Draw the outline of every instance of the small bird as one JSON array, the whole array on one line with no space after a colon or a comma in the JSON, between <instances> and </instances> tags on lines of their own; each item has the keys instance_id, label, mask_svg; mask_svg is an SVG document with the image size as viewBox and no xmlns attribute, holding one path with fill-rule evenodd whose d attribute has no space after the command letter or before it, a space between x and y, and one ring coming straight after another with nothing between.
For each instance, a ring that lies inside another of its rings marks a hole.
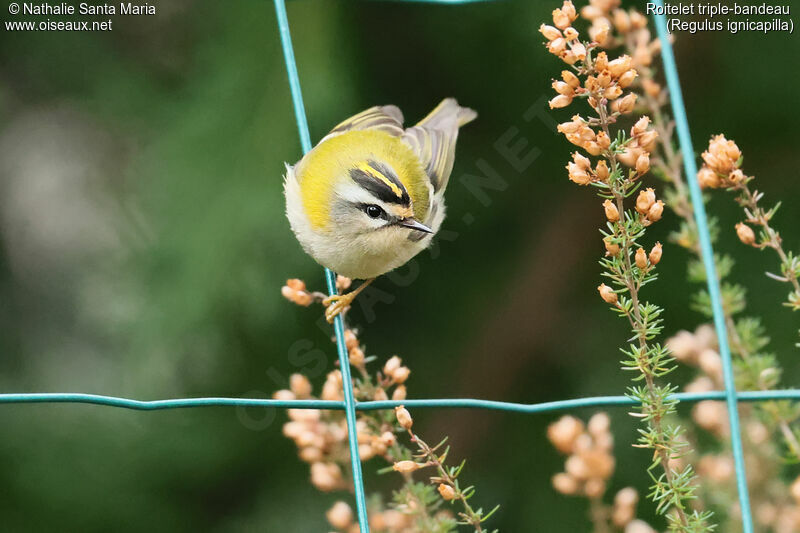
<instances>
[{"instance_id":1,"label":"small bird","mask_svg":"<svg viewBox=\"0 0 800 533\"><path fill-rule=\"evenodd\" d=\"M287 216L293 231L304 250L322 265L346 277L365 280L358 288L346 294L327 297L324 302L328 322L349 306L358 294L377 277L404 264L428 246L441 225L445 215L444 192L454 164L455 148L459 128L477 117L475 111L459 106L455 99L447 98L415 126L404 129L402 112L394 105L372 107L340 123L294 166L287 165L284 186Z\"/></svg>"}]
</instances>

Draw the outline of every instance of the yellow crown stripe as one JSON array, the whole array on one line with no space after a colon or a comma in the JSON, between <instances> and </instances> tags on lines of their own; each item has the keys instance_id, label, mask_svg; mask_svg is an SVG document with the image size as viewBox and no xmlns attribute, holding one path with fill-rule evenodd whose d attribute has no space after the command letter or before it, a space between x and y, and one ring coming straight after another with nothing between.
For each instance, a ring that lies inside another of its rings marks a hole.
<instances>
[{"instance_id":1,"label":"yellow crown stripe","mask_svg":"<svg viewBox=\"0 0 800 533\"><path fill-rule=\"evenodd\" d=\"M371 166L365 161L357 164L356 167L360 170L381 181L389 187L398 198L402 198L403 192L400 187L381 172Z\"/></svg>"}]
</instances>

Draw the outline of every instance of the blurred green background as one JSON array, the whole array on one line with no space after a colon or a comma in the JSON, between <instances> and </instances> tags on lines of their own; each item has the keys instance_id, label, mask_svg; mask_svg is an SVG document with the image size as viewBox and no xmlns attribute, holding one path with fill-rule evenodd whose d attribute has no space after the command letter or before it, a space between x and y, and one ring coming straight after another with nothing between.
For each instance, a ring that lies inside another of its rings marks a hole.
<instances>
[{"instance_id":1,"label":"blurred green background","mask_svg":"<svg viewBox=\"0 0 800 533\"><path fill-rule=\"evenodd\" d=\"M335 359L329 330L319 326L319 309L296 308L278 292L286 277L303 277L313 288L323 288L322 269L302 253L283 214L282 163L297 161L300 150L271 2L176 1L157 3L157 16L115 17L112 33L0 33L0 391L9 392L75 391L150 399L192 396L268 396L293 372L305 371L319 384ZM448 95L479 111L480 119L463 131L448 194L449 215L438 246L393 278L376 283L387 300L351 314L370 355L401 355L412 370L410 397L471 397L530 402L623 392L630 377L618 370L618 350L627 330L597 299L602 210L591 192L568 183L564 166L571 147L526 110L542 108L561 64L542 47L537 28L556 5L552 2L509 1L453 7L395 3L298 0L287 6L313 140L317 140L338 121L370 105L395 103L414 121ZM328 531L323 513L337 496L318 493L308 482L308 471L280 431L284 413L216 408L145 413L91 406L0 405L0 515L6 531ZM789 248L800 250L797 69L798 40L795 35L708 33L678 36L676 51L697 151L713 133L726 132L745 152L745 168L771 200L785 200L777 221ZM586 532L585 501L555 495L548 480L563 464L543 435L553 417L472 411L415 411L421 434L433 441L450 434L454 457L469 458L464 478L478 486L478 504L503 506L492 525L504 531ZM750 312L764 318L786 371L785 385L798 385L797 318L778 304L788 290L761 274L777 265L771 255L737 246L732 228L738 217L730 198L716 198L709 208L723 220L722 247L738 256L733 278L750 288ZM667 245L660 280L647 295L667 308L667 331L694 327L703 317L687 309L694 286L686 285L686 255ZM635 423L621 409L612 411L618 463L612 487L643 486L647 453L631 449ZM540 154L527 169L513 168L495 146L523 139ZM475 196L465 177L488 164L504 184ZM388 486L374 462L365 464L368 490ZM651 236L662 240L677 221L670 213ZM304 359L309 349L323 349L328 359ZM566 120L574 109L551 112L556 120ZM653 510L643 504L640 515L650 519Z\"/></svg>"}]
</instances>

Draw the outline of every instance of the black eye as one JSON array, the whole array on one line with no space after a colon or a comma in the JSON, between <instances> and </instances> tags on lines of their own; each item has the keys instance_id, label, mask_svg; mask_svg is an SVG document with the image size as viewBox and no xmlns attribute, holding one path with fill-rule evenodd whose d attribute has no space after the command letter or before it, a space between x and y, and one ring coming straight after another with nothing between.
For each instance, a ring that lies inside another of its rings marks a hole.
<instances>
[{"instance_id":1,"label":"black eye","mask_svg":"<svg viewBox=\"0 0 800 533\"><path fill-rule=\"evenodd\" d=\"M372 204L365 207L365 211L368 216L374 219L379 218L384 214L384 210L376 205Z\"/></svg>"}]
</instances>

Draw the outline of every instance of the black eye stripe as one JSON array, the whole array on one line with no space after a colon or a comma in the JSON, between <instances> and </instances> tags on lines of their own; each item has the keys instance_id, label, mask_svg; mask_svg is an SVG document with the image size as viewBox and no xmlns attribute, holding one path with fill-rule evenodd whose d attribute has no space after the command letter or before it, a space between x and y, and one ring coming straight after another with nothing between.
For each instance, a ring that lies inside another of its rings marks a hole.
<instances>
[{"instance_id":1,"label":"black eye stripe","mask_svg":"<svg viewBox=\"0 0 800 533\"><path fill-rule=\"evenodd\" d=\"M394 189L383 180L360 168L352 168L349 173L351 178L360 186L381 201L406 206L410 205L410 198L405 188L389 167L374 161L367 161L368 166L374 169L381 174L401 191L401 196L398 197Z\"/></svg>"}]
</instances>

